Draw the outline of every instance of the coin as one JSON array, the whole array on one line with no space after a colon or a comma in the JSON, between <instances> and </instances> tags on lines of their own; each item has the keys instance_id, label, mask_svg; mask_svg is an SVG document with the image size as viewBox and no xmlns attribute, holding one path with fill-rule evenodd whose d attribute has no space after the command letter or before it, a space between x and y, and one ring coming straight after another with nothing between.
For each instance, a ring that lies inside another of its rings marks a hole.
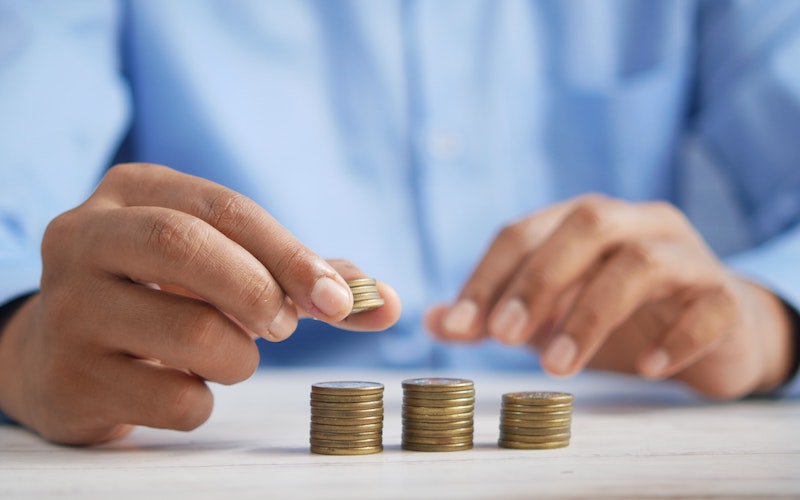
<instances>
[{"instance_id":1,"label":"coin","mask_svg":"<svg viewBox=\"0 0 800 500\"><path fill-rule=\"evenodd\" d=\"M375 439L381 439L382 435L382 431L375 432L341 433L319 431L313 428L309 436L313 439L327 440L334 441L353 441Z\"/></svg>"},{"instance_id":2,"label":"coin","mask_svg":"<svg viewBox=\"0 0 800 500\"><path fill-rule=\"evenodd\" d=\"M403 410L404 415L415 416L415 415L426 416L430 415L441 416L467 413L474 411L474 406L470 404L468 405L445 407L416 406L404 405Z\"/></svg>"},{"instance_id":3,"label":"coin","mask_svg":"<svg viewBox=\"0 0 800 500\"><path fill-rule=\"evenodd\" d=\"M369 439L363 439L346 441L330 440L316 439L318 438L310 438L310 443L312 446L325 447L348 448L370 447L382 445L382 438L380 437Z\"/></svg>"},{"instance_id":4,"label":"coin","mask_svg":"<svg viewBox=\"0 0 800 500\"><path fill-rule=\"evenodd\" d=\"M415 390L409 387L404 390L404 394L409 397L419 400L441 400L464 399L475 399L475 390L473 389L448 391L442 392L434 392L427 390Z\"/></svg>"},{"instance_id":5,"label":"coin","mask_svg":"<svg viewBox=\"0 0 800 500\"><path fill-rule=\"evenodd\" d=\"M311 445L310 450L312 453L329 455L362 455L378 453L384 449L382 445L368 447L348 448L343 448Z\"/></svg>"},{"instance_id":6,"label":"coin","mask_svg":"<svg viewBox=\"0 0 800 500\"><path fill-rule=\"evenodd\" d=\"M520 435L539 436L546 435L550 435L564 433L569 433L571 428L569 425L565 426L544 428L534 428L503 425L499 426L501 433Z\"/></svg>"},{"instance_id":7,"label":"coin","mask_svg":"<svg viewBox=\"0 0 800 500\"><path fill-rule=\"evenodd\" d=\"M572 394L561 392L537 391L527 391L523 392L515 392L503 394L502 401L506 403L529 405L544 404L550 405L555 404L572 404L574 397Z\"/></svg>"},{"instance_id":8,"label":"coin","mask_svg":"<svg viewBox=\"0 0 800 500\"><path fill-rule=\"evenodd\" d=\"M569 441L561 441L541 443L527 443L514 441L500 440L499 439L498 444L500 447L516 449L551 449L567 447L569 445Z\"/></svg>"},{"instance_id":9,"label":"coin","mask_svg":"<svg viewBox=\"0 0 800 500\"><path fill-rule=\"evenodd\" d=\"M435 452L461 451L468 450L473 448L473 442L465 443L445 445L437 445L423 444L403 442L401 447L406 450L416 451Z\"/></svg>"},{"instance_id":10,"label":"coin","mask_svg":"<svg viewBox=\"0 0 800 500\"><path fill-rule=\"evenodd\" d=\"M466 436L440 437L436 437L420 436L403 434L402 438L404 443L440 445L448 445L472 443L473 439L471 434Z\"/></svg>"},{"instance_id":11,"label":"coin","mask_svg":"<svg viewBox=\"0 0 800 500\"><path fill-rule=\"evenodd\" d=\"M402 383L403 388L415 391L446 392L450 391L471 389L475 386L471 380L451 378L419 378L404 380Z\"/></svg>"},{"instance_id":12,"label":"coin","mask_svg":"<svg viewBox=\"0 0 800 500\"><path fill-rule=\"evenodd\" d=\"M449 422L462 420L473 419L474 415L474 411L455 414L436 415L426 414L409 414L405 408L402 413L403 418L407 420L412 420L418 422Z\"/></svg>"},{"instance_id":13,"label":"coin","mask_svg":"<svg viewBox=\"0 0 800 500\"><path fill-rule=\"evenodd\" d=\"M342 403L360 402L369 401L382 401L383 397L382 393L373 394L351 395L334 395L311 392L310 397L311 401Z\"/></svg>"},{"instance_id":14,"label":"coin","mask_svg":"<svg viewBox=\"0 0 800 500\"><path fill-rule=\"evenodd\" d=\"M328 409L338 409L345 408L349 410L374 409L383 407L383 403L382 399L379 399L371 401L349 402L331 402L319 401L312 399L310 403L311 408Z\"/></svg>"},{"instance_id":15,"label":"coin","mask_svg":"<svg viewBox=\"0 0 800 500\"><path fill-rule=\"evenodd\" d=\"M443 399L421 399L413 397L404 397L403 404L408 406L432 408L437 407L448 407L468 405L473 405L475 401L475 397L467 398Z\"/></svg>"},{"instance_id":16,"label":"coin","mask_svg":"<svg viewBox=\"0 0 800 500\"><path fill-rule=\"evenodd\" d=\"M347 285L352 289L353 287L357 287L371 285L376 285L377 281L373 278L360 278L346 281Z\"/></svg>"},{"instance_id":17,"label":"coin","mask_svg":"<svg viewBox=\"0 0 800 500\"><path fill-rule=\"evenodd\" d=\"M384 419L382 415L371 417L347 418L348 417L340 418L323 417L312 415L311 418L311 424L317 424L332 425L336 426L351 427L359 426L365 424L375 424L382 423Z\"/></svg>"},{"instance_id":18,"label":"coin","mask_svg":"<svg viewBox=\"0 0 800 500\"><path fill-rule=\"evenodd\" d=\"M351 314L355 314L372 310L381 307L385 304L385 300L378 298L380 299L369 299L361 301L354 302Z\"/></svg>"},{"instance_id":19,"label":"coin","mask_svg":"<svg viewBox=\"0 0 800 500\"><path fill-rule=\"evenodd\" d=\"M383 422L368 424L346 425L333 425L316 423L312 421L311 424L311 432L318 432L348 434L359 433L382 432L383 426Z\"/></svg>"},{"instance_id":20,"label":"coin","mask_svg":"<svg viewBox=\"0 0 800 500\"><path fill-rule=\"evenodd\" d=\"M544 405L527 405L506 403L502 403L501 409L511 411L516 411L530 413L553 413L558 412L571 413L572 409L572 404Z\"/></svg>"},{"instance_id":21,"label":"coin","mask_svg":"<svg viewBox=\"0 0 800 500\"><path fill-rule=\"evenodd\" d=\"M568 426L572 423L570 418L563 419L539 420L528 420L513 418L501 418L501 424L506 426L515 427L538 428L548 428Z\"/></svg>"},{"instance_id":22,"label":"coin","mask_svg":"<svg viewBox=\"0 0 800 500\"><path fill-rule=\"evenodd\" d=\"M523 443L541 443L554 442L569 441L571 435L569 432L544 436L535 436L512 434L501 432L500 435L500 440L507 441L511 441Z\"/></svg>"},{"instance_id":23,"label":"coin","mask_svg":"<svg viewBox=\"0 0 800 500\"><path fill-rule=\"evenodd\" d=\"M473 428L473 420L469 419L452 421L432 422L421 421L413 419L405 418L403 420L403 427L410 429L428 430L439 431L448 431L448 430Z\"/></svg>"},{"instance_id":24,"label":"coin","mask_svg":"<svg viewBox=\"0 0 800 500\"><path fill-rule=\"evenodd\" d=\"M347 396L351 395L382 394L384 389L383 384L373 382L353 381L342 381L338 382L326 382L316 383L312 385L312 392L317 394L338 395Z\"/></svg>"}]
</instances>

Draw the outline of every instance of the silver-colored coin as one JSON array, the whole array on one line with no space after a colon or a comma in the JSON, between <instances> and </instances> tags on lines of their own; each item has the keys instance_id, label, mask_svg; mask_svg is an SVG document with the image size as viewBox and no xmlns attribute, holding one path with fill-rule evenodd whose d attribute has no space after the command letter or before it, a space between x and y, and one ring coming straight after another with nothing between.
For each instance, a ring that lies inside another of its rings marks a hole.
<instances>
[{"instance_id":1,"label":"silver-colored coin","mask_svg":"<svg viewBox=\"0 0 800 500\"><path fill-rule=\"evenodd\" d=\"M332 381L330 382L320 382L312 385L312 392L317 394L338 395L355 395L378 394L382 394L384 389L383 384L373 382L357 381Z\"/></svg>"}]
</instances>

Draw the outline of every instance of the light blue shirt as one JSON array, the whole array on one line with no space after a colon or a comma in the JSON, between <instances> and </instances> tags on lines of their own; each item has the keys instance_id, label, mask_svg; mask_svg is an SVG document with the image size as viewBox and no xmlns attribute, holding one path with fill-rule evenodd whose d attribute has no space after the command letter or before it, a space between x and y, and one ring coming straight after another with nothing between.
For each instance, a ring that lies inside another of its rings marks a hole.
<instances>
[{"instance_id":1,"label":"light blue shirt","mask_svg":"<svg viewBox=\"0 0 800 500\"><path fill-rule=\"evenodd\" d=\"M219 182L254 198L320 256L349 258L369 274L394 285L404 302L404 317L388 334L333 334L314 321L305 322L289 342L263 347L266 364L314 363L406 367L414 366L533 367L534 355L492 343L458 348L435 343L421 330L420 315L433 302L453 299L497 231L506 223L567 197L594 190L630 200L666 199L685 209L726 262L798 306L800 299L800 1L528 1L498 0L378 1L151 0L127 1L0 1L0 303L38 287L40 238L49 220L85 199L114 159L160 163Z\"/></svg>"}]
</instances>

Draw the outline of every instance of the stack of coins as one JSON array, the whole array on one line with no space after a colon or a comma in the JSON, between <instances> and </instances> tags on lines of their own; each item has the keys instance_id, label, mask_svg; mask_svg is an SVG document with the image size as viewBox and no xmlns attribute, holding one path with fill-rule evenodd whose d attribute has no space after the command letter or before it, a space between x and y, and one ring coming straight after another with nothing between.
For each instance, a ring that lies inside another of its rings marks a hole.
<instances>
[{"instance_id":1,"label":"stack of coins","mask_svg":"<svg viewBox=\"0 0 800 500\"><path fill-rule=\"evenodd\" d=\"M310 445L313 453L332 455L361 455L382 452L383 408L383 385L375 382L341 381L343 382L323 382L312 385L310 397L311 411Z\"/></svg>"},{"instance_id":2,"label":"stack of coins","mask_svg":"<svg viewBox=\"0 0 800 500\"><path fill-rule=\"evenodd\" d=\"M354 302L351 314L354 314L371 310L376 309L384 305L384 300L382 299L378 290L376 280L371 278L363 278L347 281L353 295Z\"/></svg>"},{"instance_id":3,"label":"stack of coins","mask_svg":"<svg viewBox=\"0 0 800 500\"><path fill-rule=\"evenodd\" d=\"M573 403L573 395L560 392L516 392L503 394L500 422L500 435L498 443L500 447L520 449L550 449L569 446L571 418Z\"/></svg>"},{"instance_id":4,"label":"stack of coins","mask_svg":"<svg viewBox=\"0 0 800 500\"><path fill-rule=\"evenodd\" d=\"M475 393L473 381L463 379L441 378L421 378L402 381L404 395L402 415L403 423L402 448L407 450L422 451L457 451L471 449L473 445L473 424Z\"/></svg>"}]
</instances>

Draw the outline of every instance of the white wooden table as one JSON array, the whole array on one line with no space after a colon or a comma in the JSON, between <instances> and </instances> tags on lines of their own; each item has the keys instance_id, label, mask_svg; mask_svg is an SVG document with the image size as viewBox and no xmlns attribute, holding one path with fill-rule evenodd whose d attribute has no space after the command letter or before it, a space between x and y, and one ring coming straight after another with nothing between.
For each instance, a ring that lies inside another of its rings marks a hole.
<instances>
[{"instance_id":1,"label":"white wooden table","mask_svg":"<svg viewBox=\"0 0 800 500\"><path fill-rule=\"evenodd\" d=\"M230 498L238 500L245 498L515 498L548 497L634 498L649 497L800 497L800 401L749 401L725 404L703 402L676 386L649 383L621 376L591 374L568 380L554 380L531 374L331 371L262 371L252 379L235 387L214 387L216 406L211 420L190 434L141 428L126 439L91 449L52 446L18 427L0 425L0 498ZM385 402L384 453L364 456L322 456L308 451L310 384L323 380L355 380L379 381L386 385ZM476 385L475 449L441 454L400 450L402 379L430 375L472 378ZM554 450L507 450L496 447L501 393L522 390L565 390L576 395L570 447Z\"/></svg>"}]
</instances>

